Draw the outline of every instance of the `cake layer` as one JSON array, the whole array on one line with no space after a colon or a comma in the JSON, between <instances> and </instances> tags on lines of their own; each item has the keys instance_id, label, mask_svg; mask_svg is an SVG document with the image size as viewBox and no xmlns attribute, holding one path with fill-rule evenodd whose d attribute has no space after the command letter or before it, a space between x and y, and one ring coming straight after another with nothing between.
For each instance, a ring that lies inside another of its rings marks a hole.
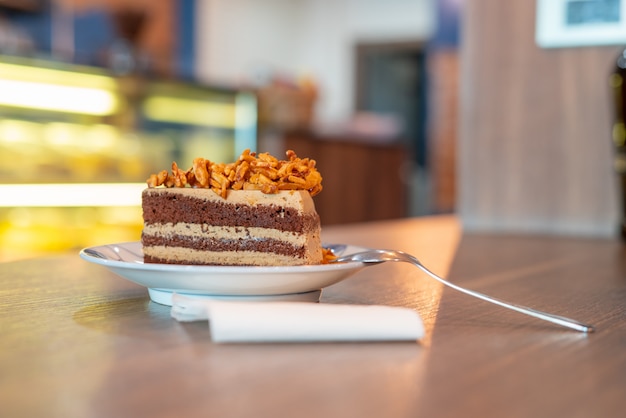
<instances>
[{"instance_id":1,"label":"cake layer","mask_svg":"<svg viewBox=\"0 0 626 418\"><path fill-rule=\"evenodd\" d=\"M175 247L195 249L203 251L235 251L237 250L263 252L267 254L287 254L301 257L305 254L306 244L293 245L288 242L272 239L220 239L208 237L206 238L200 238L181 235L148 235L144 233L142 237L143 248L159 246L171 246ZM306 241L307 237L302 235L302 240Z\"/></svg>"},{"instance_id":2,"label":"cake layer","mask_svg":"<svg viewBox=\"0 0 626 418\"><path fill-rule=\"evenodd\" d=\"M229 265L252 266L287 266L313 264L319 264L320 255L314 258L312 255L304 258L281 254L271 254L253 251L204 251L192 249L184 247L159 246L157 247L144 247L144 262L151 263L179 264L200 265Z\"/></svg>"},{"instance_id":3,"label":"cake layer","mask_svg":"<svg viewBox=\"0 0 626 418\"><path fill-rule=\"evenodd\" d=\"M285 231L302 232L311 231L319 228L319 217L315 211L312 199L307 191L285 191L275 194L265 194L260 191L247 191L241 194L230 190L225 200L210 189L178 188L154 188L144 190L142 198L143 215L145 225L171 223L208 224L216 226L234 226L269 228Z\"/></svg>"}]
</instances>

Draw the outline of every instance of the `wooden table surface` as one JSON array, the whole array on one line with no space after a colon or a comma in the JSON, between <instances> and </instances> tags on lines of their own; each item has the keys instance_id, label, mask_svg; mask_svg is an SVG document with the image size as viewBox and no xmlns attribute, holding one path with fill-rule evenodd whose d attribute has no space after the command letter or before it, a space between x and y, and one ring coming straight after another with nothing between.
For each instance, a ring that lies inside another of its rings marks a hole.
<instances>
[{"instance_id":1,"label":"wooden table surface","mask_svg":"<svg viewBox=\"0 0 626 418\"><path fill-rule=\"evenodd\" d=\"M377 304L410 307L418 311L426 324L426 336L421 342L377 343L212 344L206 322L179 323L170 318L169 308L149 301L146 289L117 277L100 266L87 263L74 254L0 264L0 417L15 417L479 417L622 417L626 412L626 245L616 240L462 234L456 217L442 216L331 227L324 229L324 241L401 249L417 255L436 272L447 275L453 282L505 299L590 322L598 328L592 335L578 333L476 300L439 285L408 264L388 263L362 270L354 276L323 291L321 303Z\"/></svg>"}]
</instances>

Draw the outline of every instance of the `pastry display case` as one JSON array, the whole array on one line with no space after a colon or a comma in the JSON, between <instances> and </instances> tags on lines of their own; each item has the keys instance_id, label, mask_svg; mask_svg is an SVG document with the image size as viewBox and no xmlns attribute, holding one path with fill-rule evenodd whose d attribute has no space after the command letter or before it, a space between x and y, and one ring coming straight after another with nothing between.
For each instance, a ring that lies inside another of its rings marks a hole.
<instances>
[{"instance_id":1,"label":"pastry display case","mask_svg":"<svg viewBox=\"0 0 626 418\"><path fill-rule=\"evenodd\" d=\"M115 77L102 69L64 64L43 60L0 56L0 261L51 252L72 250L95 244L138 240L141 232L140 194L149 175L171 166L173 160L183 167L191 164L194 157L203 156L218 161L230 161L247 148L255 150L257 141L257 101L254 93L172 80L156 80L135 76Z\"/></svg>"}]
</instances>

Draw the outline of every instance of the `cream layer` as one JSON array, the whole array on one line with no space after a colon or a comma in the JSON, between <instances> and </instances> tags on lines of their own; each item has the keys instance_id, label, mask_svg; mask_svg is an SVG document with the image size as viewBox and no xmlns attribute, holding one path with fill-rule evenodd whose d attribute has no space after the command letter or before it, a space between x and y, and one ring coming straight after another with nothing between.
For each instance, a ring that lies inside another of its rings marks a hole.
<instances>
[{"instance_id":1,"label":"cream layer","mask_svg":"<svg viewBox=\"0 0 626 418\"><path fill-rule=\"evenodd\" d=\"M272 239L286 242L294 246L301 246L306 244L310 235L319 236L319 231L316 231L312 234L303 234L266 228L252 227L233 227L211 226L206 224L176 223L178 224L168 223L164 224L158 224L144 225L143 233L149 236L168 237L177 235L202 239L227 239L231 240L244 239Z\"/></svg>"},{"instance_id":2,"label":"cream layer","mask_svg":"<svg viewBox=\"0 0 626 418\"><path fill-rule=\"evenodd\" d=\"M277 254L269 254L265 252L243 251L202 251L181 247L152 246L143 248L144 254L164 260L173 261L183 264L212 264L235 265L278 266L317 264L321 262L321 254L308 254L303 258Z\"/></svg>"}]
</instances>

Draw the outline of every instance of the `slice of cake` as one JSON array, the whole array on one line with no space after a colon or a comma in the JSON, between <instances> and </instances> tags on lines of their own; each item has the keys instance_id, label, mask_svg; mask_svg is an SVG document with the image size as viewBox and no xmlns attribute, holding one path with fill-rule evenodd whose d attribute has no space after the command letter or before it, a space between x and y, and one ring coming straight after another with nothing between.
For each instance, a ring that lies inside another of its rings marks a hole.
<instances>
[{"instance_id":1,"label":"slice of cake","mask_svg":"<svg viewBox=\"0 0 626 418\"><path fill-rule=\"evenodd\" d=\"M319 264L323 259L320 238L320 221L308 191L282 191L270 195L257 190L229 190L225 199L208 189L192 188L154 188L143 191L144 227L142 237L145 262L157 263L229 265L290 265Z\"/></svg>"},{"instance_id":2,"label":"slice of cake","mask_svg":"<svg viewBox=\"0 0 626 418\"><path fill-rule=\"evenodd\" d=\"M277 266L315 264L323 263L329 255L322 249L320 237L321 228L312 197L321 191L321 177L315 168L315 160L298 158L292 151L287 152L288 160L281 161L267 154L256 155L246 150L235 163L227 164L216 164L204 159L196 159L189 170L183 171L173 162L171 174L165 171L151 176L142 196L144 227L142 234L144 261L150 263L213 265Z\"/></svg>"}]
</instances>

